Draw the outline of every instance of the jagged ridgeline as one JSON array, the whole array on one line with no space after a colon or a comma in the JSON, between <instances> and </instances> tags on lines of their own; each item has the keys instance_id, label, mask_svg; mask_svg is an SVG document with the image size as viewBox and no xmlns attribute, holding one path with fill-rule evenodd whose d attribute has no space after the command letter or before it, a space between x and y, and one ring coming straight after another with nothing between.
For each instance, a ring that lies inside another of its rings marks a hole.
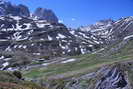
<instances>
[{"instance_id":1,"label":"jagged ridgeline","mask_svg":"<svg viewBox=\"0 0 133 89\"><path fill-rule=\"evenodd\" d=\"M0 14L1 16L10 15L15 16L28 17L32 17L30 16L37 17L39 19L45 20L49 22L53 22L57 23L58 21L58 19L52 10L48 9L41 8L37 8L35 11L35 13L31 14L28 7L24 5L20 4L18 5L14 5L11 3L5 0L1 0L0 3L0 8L1 6L0 10Z\"/></svg>"}]
</instances>

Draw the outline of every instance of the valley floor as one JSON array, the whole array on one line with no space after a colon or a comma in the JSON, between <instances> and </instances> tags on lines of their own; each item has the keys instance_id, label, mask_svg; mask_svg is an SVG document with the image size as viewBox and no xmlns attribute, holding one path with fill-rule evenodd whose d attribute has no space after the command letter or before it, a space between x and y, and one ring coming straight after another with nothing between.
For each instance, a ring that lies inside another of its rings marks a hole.
<instances>
[{"instance_id":1,"label":"valley floor","mask_svg":"<svg viewBox=\"0 0 133 89\"><path fill-rule=\"evenodd\" d=\"M88 77L86 78L92 77L94 73L104 67L109 66L126 63L133 63L133 55L132 42L130 42L130 43L116 52L109 52L110 48L105 48L105 50L101 50L97 52L90 54L88 54L76 56L64 58L61 58L62 60L52 62L48 63L42 64L42 66L37 67L29 69L28 71L23 71L24 75L28 80L32 80L37 82L41 82L40 81L44 83L44 85L48 85L50 81L51 84L51 80L55 81L56 79L56 84L60 86L65 86L61 84L65 82L65 84L71 81L72 81L73 78L78 80L79 79L87 75ZM61 89L68 89L66 88L58 88ZM77 89L75 88L67 88L70 89ZM86 88L82 88L84 89L88 89L87 86ZM57 88L50 88L53 89L59 89ZM83 89L81 88L76 88L79 89ZM124 88L127 89L129 88ZM89 81L88 79L87 81ZM91 89L90 87L89 89ZM115 49L115 46L114 47ZM110 53L107 53L108 52Z\"/></svg>"}]
</instances>

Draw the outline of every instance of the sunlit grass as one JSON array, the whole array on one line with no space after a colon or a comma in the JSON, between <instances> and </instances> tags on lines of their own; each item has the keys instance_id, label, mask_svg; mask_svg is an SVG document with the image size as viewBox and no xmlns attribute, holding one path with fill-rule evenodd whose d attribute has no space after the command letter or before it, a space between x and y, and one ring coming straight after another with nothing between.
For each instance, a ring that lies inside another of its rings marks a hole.
<instances>
[{"instance_id":1,"label":"sunlit grass","mask_svg":"<svg viewBox=\"0 0 133 89\"><path fill-rule=\"evenodd\" d=\"M48 66L44 68L36 68L29 71L24 72L24 76L29 78L48 77L52 77L50 76L54 77L63 75L61 76L66 77L74 76L78 75L83 74L94 71L98 68L104 66L102 65L112 64L116 62L131 60L133 59L133 47L132 49L133 42L129 43L126 47L124 47L121 49L116 53L109 55L104 56L99 54L88 54L76 56L75 56L71 58L76 58L77 60L77 61L69 63L63 64L53 64Z\"/></svg>"}]
</instances>

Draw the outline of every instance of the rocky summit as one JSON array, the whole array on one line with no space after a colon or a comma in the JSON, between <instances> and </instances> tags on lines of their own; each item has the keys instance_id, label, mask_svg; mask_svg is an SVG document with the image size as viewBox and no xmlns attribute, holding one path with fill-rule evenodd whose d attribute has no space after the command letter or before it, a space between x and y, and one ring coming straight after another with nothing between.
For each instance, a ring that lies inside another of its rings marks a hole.
<instances>
[{"instance_id":1,"label":"rocky summit","mask_svg":"<svg viewBox=\"0 0 133 89\"><path fill-rule=\"evenodd\" d=\"M58 18L57 17L52 10L48 9L41 8L37 8L34 13L34 16L36 16L40 19L47 20L49 22L58 23Z\"/></svg>"},{"instance_id":2,"label":"rocky summit","mask_svg":"<svg viewBox=\"0 0 133 89\"><path fill-rule=\"evenodd\" d=\"M0 0L0 14L1 16L8 15L18 16L22 16L29 17L30 16L30 12L27 6L21 4L17 6L16 5L12 5L10 2L6 2L2 0Z\"/></svg>"},{"instance_id":3,"label":"rocky summit","mask_svg":"<svg viewBox=\"0 0 133 89\"><path fill-rule=\"evenodd\" d=\"M84 26L80 27L76 29L69 28L62 23L59 22L57 17L52 10L40 7L36 9L34 13L30 12L27 6L21 4L19 5L14 5L6 1L0 0L0 71L0 89L8 89L11 87L10 89L63 89L133 89L133 53L133 20L133 16L125 17L121 18L118 20L106 19L108 20L101 20L92 25Z\"/></svg>"}]
</instances>

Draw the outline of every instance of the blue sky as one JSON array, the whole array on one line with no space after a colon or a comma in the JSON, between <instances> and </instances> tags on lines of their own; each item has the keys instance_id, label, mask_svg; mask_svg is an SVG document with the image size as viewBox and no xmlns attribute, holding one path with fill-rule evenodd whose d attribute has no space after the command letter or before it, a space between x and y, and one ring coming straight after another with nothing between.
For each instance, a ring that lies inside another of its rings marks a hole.
<instances>
[{"instance_id":1,"label":"blue sky","mask_svg":"<svg viewBox=\"0 0 133 89\"><path fill-rule=\"evenodd\" d=\"M28 6L32 13L37 7L39 7L48 8L53 10L60 20L65 24L70 27L77 27L86 25L95 23L95 22L99 20L111 18L116 20L122 17L131 16L133 16L133 0L7 0L10 1L14 4L23 4Z\"/></svg>"}]
</instances>

